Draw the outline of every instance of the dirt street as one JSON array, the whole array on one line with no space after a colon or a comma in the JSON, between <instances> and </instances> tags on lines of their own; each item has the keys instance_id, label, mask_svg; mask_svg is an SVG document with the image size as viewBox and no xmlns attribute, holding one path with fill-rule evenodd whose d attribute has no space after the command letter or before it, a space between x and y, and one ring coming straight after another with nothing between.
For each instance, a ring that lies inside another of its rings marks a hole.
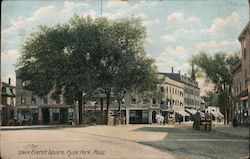
<instances>
[{"instance_id":1,"label":"dirt street","mask_svg":"<svg viewBox=\"0 0 250 159\"><path fill-rule=\"evenodd\" d=\"M214 132L195 131L189 126L178 126L173 127L154 125L138 125L116 126L102 126L98 126L50 129L14 130L1 131L1 155L3 159L19 159L34 158L45 159L49 158L84 159L97 159L101 158L110 159L128 158L139 159L161 159L184 158L239 158L248 155L248 140L244 138L236 138Z\"/></svg>"}]
</instances>

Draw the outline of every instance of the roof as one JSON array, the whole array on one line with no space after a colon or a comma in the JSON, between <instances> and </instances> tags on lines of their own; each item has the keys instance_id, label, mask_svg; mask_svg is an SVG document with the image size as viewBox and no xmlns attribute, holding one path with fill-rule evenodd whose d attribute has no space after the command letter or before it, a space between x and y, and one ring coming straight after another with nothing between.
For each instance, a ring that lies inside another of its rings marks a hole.
<instances>
[{"instance_id":1,"label":"roof","mask_svg":"<svg viewBox=\"0 0 250 159\"><path fill-rule=\"evenodd\" d=\"M241 62L240 62L236 65L234 65L236 66L232 68L231 73L232 74L234 74L237 70L241 68Z\"/></svg>"},{"instance_id":2,"label":"roof","mask_svg":"<svg viewBox=\"0 0 250 159\"><path fill-rule=\"evenodd\" d=\"M15 97L16 95L16 87L14 86L12 86L4 82L2 82L2 96Z\"/></svg>"},{"instance_id":3,"label":"roof","mask_svg":"<svg viewBox=\"0 0 250 159\"><path fill-rule=\"evenodd\" d=\"M83 97L85 99L95 99L102 98L106 98L106 93L105 92L102 88L98 88L93 90L92 90L86 93ZM113 94L112 96L111 94L111 98L114 98Z\"/></svg>"},{"instance_id":4,"label":"roof","mask_svg":"<svg viewBox=\"0 0 250 159\"><path fill-rule=\"evenodd\" d=\"M248 29L249 32L250 26L250 19L240 34L238 38L239 42L242 38L244 38Z\"/></svg>"},{"instance_id":5,"label":"roof","mask_svg":"<svg viewBox=\"0 0 250 159\"><path fill-rule=\"evenodd\" d=\"M183 83L190 85L191 85L198 88L198 83L194 80L189 77L181 75L182 74L176 73L158 73L164 75L168 77L173 80Z\"/></svg>"}]
</instances>

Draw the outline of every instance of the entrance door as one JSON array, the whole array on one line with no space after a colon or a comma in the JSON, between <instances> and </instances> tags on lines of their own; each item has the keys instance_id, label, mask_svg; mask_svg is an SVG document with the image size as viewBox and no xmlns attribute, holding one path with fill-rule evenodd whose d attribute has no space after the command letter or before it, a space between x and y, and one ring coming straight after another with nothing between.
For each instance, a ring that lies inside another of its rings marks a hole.
<instances>
[{"instance_id":1,"label":"entrance door","mask_svg":"<svg viewBox=\"0 0 250 159\"><path fill-rule=\"evenodd\" d=\"M60 124L67 124L68 116L68 109L66 108L61 108L60 111Z\"/></svg>"},{"instance_id":2,"label":"entrance door","mask_svg":"<svg viewBox=\"0 0 250 159\"><path fill-rule=\"evenodd\" d=\"M152 114L152 123L156 123L157 122L156 117L156 111L153 111Z\"/></svg>"},{"instance_id":3,"label":"entrance door","mask_svg":"<svg viewBox=\"0 0 250 159\"><path fill-rule=\"evenodd\" d=\"M42 108L42 114L43 120L43 124L49 124L50 122L50 113L49 108Z\"/></svg>"}]
</instances>

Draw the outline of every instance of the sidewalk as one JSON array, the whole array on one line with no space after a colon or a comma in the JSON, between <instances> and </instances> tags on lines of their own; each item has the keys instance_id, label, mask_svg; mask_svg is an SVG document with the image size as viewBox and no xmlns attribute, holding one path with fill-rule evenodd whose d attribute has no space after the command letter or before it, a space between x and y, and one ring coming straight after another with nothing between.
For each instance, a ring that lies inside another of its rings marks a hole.
<instances>
[{"instance_id":1,"label":"sidewalk","mask_svg":"<svg viewBox=\"0 0 250 159\"><path fill-rule=\"evenodd\" d=\"M216 131L214 132L219 133L227 135L233 137L238 137L242 138L249 139L250 128L246 127L233 127L225 125L224 126L214 127L213 126L213 131Z\"/></svg>"},{"instance_id":2,"label":"sidewalk","mask_svg":"<svg viewBox=\"0 0 250 159\"><path fill-rule=\"evenodd\" d=\"M0 129L1 131L8 130L16 130L31 129L52 129L63 128L78 127L86 127L86 124L85 126L83 125L33 125L29 126L1 126Z\"/></svg>"}]
</instances>

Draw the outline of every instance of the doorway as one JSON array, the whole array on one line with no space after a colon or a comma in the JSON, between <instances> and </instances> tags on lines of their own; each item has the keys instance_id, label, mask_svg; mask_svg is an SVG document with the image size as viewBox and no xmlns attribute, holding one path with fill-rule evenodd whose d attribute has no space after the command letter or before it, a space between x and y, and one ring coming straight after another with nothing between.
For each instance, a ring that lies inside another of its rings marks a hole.
<instances>
[{"instance_id":1,"label":"doorway","mask_svg":"<svg viewBox=\"0 0 250 159\"><path fill-rule=\"evenodd\" d=\"M153 111L152 114L152 123L156 123L157 122L156 119L156 113L157 115L156 111Z\"/></svg>"},{"instance_id":2,"label":"doorway","mask_svg":"<svg viewBox=\"0 0 250 159\"><path fill-rule=\"evenodd\" d=\"M60 124L67 124L68 118L68 108L61 108L60 111Z\"/></svg>"},{"instance_id":3,"label":"doorway","mask_svg":"<svg viewBox=\"0 0 250 159\"><path fill-rule=\"evenodd\" d=\"M43 124L49 124L50 122L50 113L49 108L42 108L42 112Z\"/></svg>"}]
</instances>

